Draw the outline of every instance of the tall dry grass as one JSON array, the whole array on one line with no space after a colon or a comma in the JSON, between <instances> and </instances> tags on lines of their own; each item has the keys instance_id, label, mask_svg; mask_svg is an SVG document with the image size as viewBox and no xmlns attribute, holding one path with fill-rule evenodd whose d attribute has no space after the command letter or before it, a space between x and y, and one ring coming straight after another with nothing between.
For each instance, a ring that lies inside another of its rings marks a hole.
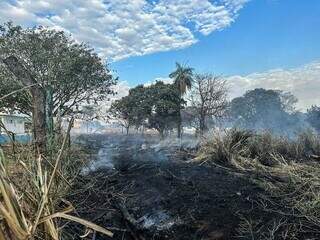
<instances>
[{"instance_id":1,"label":"tall dry grass","mask_svg":"<svg viewBox=\"0 0 320 240\"><path fill-rule=\"evenodd\" d=\"M61 221L72 221L84 225L87 230L96 231L104 234L109 237L113 236L112 232L99 226L70 214L75 209L70 203L63 199L64 192L70 187L70 179L74 178L78 170L73 172L74 168L66 167L67 164L63 161L68 159L66 155L67 136L65 138L53 161L51 161L41 156L36 159L24 159L19 156L14 164L15 169L12 169L12 163L8 163L1 148L0 150L0 192L1 196L0 201L0 240L16 240L39 239L57 240L61 238L62 229ZM34 154L26 154L24 155L33 158ZM68 131L70 131L70 124Z\"/></svg>"},{"instance_id":2,"label":"tall dry grass","mask_svg":"<svg viewBox=\"0 0 320 240\"><path fill-rule=\"evenodd\" d=\"M300 132L293 140L283 136L278 136L274 135L269 132L260 133L258 134L248 130L236 129L231 129L223 131L216 132L206 141L202 144L195 160L200 162L213 163L219 163L225 165L238 165L243 160L252 162L257 161L267 166L272 166L278 163L278 162L289 161L301 162L314 159L320 156L320 136L310 131Z\"/></svg>"}]
</instances>

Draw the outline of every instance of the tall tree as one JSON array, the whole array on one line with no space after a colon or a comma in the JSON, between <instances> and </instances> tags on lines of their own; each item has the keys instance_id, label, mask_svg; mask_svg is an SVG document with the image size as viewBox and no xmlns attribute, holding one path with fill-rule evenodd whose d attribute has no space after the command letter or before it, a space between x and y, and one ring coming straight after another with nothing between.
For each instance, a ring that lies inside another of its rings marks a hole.
<instances>
[{"instance_id":1,"label":"tall tree","mask_svg":"<svg viewBox=\"0 0 320 240\"><path fill-rule=\"evenodd\" d=\"M174 84L177 88L179 92L180 97L182 100L182 97L186 92L189 88L190 90L192 85L193 79L193 68L191 68L187 66L176 63L176 69L168 76L174 80ZM180 106L180 116L178 120L178 128L177 126L178 134L178 138L181 138L182 122L181 116L181 112L182 106Z\"/></svg>"},{"instance_id":2,"label":"tall tree","mask_svg":"<svg viewBox=\"0 0 320 240\"><path fill-rule=\"evenodd\" d=\"M122 98L113 103L110 110L111 115L116 118L121 125L127 129L127 134L132 126L138 127L142 126L157 130L162 138L164 137L166 132L176 127L179 116L179 111L182 104L179 92L175 85L171 84L166 84L160 81L149 86L145 87L141 85L129 90L129 95Z\"/></svg>"},{"instance_id":3,"label":"tall tree","mask_svg":"<svg viewBox=\"0 0 320 240\"><path fill-rule=\"evenodd\" d=\"M207 129L207 124L206 122L208 118L217 118L223 116L225 113L228 105L227 98L227 89L225 80L224 80L219 77L212 74L196 74L194 77L194 83L190 95L190 106L193 110L194 116L197 120L199 132L201 136Z\"/></svg>"},{"instance_id":4,"label":"tall tree","mask_svg":"<svg viewBox=\"0 0 320 240\"><path fill-rule=\"evenodd\" d=\"M45 149L45 144L47 140L46 137L46 129L45 106L45 93L37 83L30 73L25 69L23 65L19 63L18 58L11 56L3 60L3 61L10 71L20 80L22 84L26 86L30 86L30 90L32 98L32 106L33 128L33 132L36 149L39 153L43 153Z\"/></svg>"},{"instance_id":5,"label":"tall tree","mask_svg":"<svg viewBox=\"0 0 320 240\"><path fill-rule=\"evenodd\" d=\"M18 90L22 87L30 87L23 91L17 91L15 99L22 101L17 104L6 100L0 102L0 109L10 109L12 106L16 110L23 112L29 111L35 108L35 102L39 110L41 130L43 133L46 126L43 122L47 115L55 116L59 113L60 116L71 114L84 102L92 102L104 99L108 94L112 92L110 88L115 82L109 70L98 56L90 47L82 43L77 43L63 32L48 29L40 27L31 29L23 29L19 26L14 26L10 23L0 26L0 58L5 63L0 65L0 83L7 83L2 87L2 92L14 89ZM33 96L35 89L37 89L38 97ZM37 114L33 114L33 119L38 118ZM30 82L25 81L28 74ZM37 128L34 124L34 132ZM52 95L52 99L47 98ZM46 138L41 135L41 139Z\"/></svg>"},{"instance_id":6,"label":"tall tree","mask_svg":"<svg viewBox=\"0 0 320 240\"><path fill-rule=\"evenodd\" d=\"M170 84L166 84L160 81L152 85L148 89L148 98L147 105L152 106L152 110L147 118L148 126L157 130L162 138L165 136L165 133L176 127L177 123L180 118L180 111L183 99L181 98L178 90L175 85Z\"/></svg>"},{"instance_id":7,"label":"tall tree","mask_svg":"<svg viewBox=\"0 0 320 240\"><path fill-rule=\"evenodd\" d=\"M111 115L111 117L117 120L120 125L126 129L126 133L128 136L130 127L133 126L133 121L134 117L133 116L134 112L133 110L134 104L129 96L127 96L123 97L123 98L112 103L111 107L109 111Z\"/></svg>"},{"instance_id":8,"label":"tall tree","mask_svg":"<svg viewBox=\"0 0 320 240\"><path fill-rule=\"evenodd\" d=\"M37 84L45 91L50 86L53 90L53 110L54 116L60 110L62 115L70 114L79 105L83 102L100 100L105 98L107 94L111 93L110 86L114 84L115 80L112 76L108 67L88 45L81 43L77 43L61 31L50 30L42 27L30 29L23 29L8 23L0 28L0 56L3 60L8 57L13 56L23 65L32 76ZM21 81L5 70L1 65L0 72L6 75L0 79L1 82L6 79L16 85ZM27 100L24 104L24 109L28 109L29 103ZM7 85L3 87L12 87L12 85Z\"/></svg>"}]
</instances>

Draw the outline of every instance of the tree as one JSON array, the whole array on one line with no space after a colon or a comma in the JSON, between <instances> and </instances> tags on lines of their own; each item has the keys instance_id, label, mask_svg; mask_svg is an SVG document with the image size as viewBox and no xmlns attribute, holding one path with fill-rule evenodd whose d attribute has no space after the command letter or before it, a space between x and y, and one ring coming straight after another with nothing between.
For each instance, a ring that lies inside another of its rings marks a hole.
<instances>
[{"instance_id":1,"label":"tree","mask_svg":"<svg viewBox=\"0 0 320 240\"><path fill-rule=\"evenodd\" d=\"M174 80L174 84L178 90L180 99L182 99L182 97L186 92L187 90L191 88L193 79L193 69L189 67L176 63L176 70L168 76ZM181 130L182 126L181 113L182 106L180 106L179 114L180 116L178 120L178 128L177 126L178 133L178 137L181 138Z\"/></svg>"},{"instance_id":2,"label":"tree","mask_svg":"<svg viewBox=\"0 0 320 240\"><path fill-rule=\"evenodd\" d=\"M169 84L165 84L159 80L158 82L150 86L148 90L148 95L149 97L147 103L150 106L152 106L152 110L147 118L148 126L157 130L162 138L164 137L166 132L176 127L178 121L180 117L180 110L183 103L178 90L175 85Z\"/></svg>"},{"instance_id":3,"label":"tree","mask_svg":"<svg viewBox=\"0 0 320 240\"><path fill-rule=\"evenodd\" d=\"M113 103L110 110L111 115L117 119L122 126L126 128L128 134L129 128L133 126L137 127L143 126L157 130L162 138L164 136L166 131L170 130L177 126L177 121L179 117L179 111L182 104L179 92L175 85L169 84L165 84L159 81L159 82L147 87L140 85L130 90L128 95Z\"/></svg>"},{"instance_id":4,"label":"tree","mask_svg":"<svg viewBox=\"0 0 320 240\"><path fill-rule=\"evenodd\" d=\"M45 101L45 94L38 85L33 77L24 67L24 66L19 63L16 57L11 56L3 60L3 61L10 71L26 86L31 86L30 91L32 98L32 106L33 128L33 134L35 142L36 150L40 153L44 152L47 139L46 138L46 134Z\"/></svg>"},{"instance_id":5,"label":"tree","mask_svg":"<svg viewBox=\"0 0 320 240\"><path fill-rule=\"evenodd\" d=\"M16 110L20 112L30 112L32 109L34 126L34 133L38 130L42 132L41 134L35 134L35 138L43 141L46 127L45 120L48 116L52 117L58 114L61 116L72 114L82 102L95 102L103 99L112 92L110 88L116 82L108 69L103 63L96 53L88 46L82 43L77 43L61 31L50 30L45 28L39 27L31 29L23 29L19 26L14 26L10 23L0 27L0 58L4 62L0 66L0 83L6 83L3 87L1 91L6 93L12 90L17 90L25 87L26 91L18 91L15 97L4 101L0 101L0 109ZM18 99L19 103L13 103L14 99ZM35 109L38 110L36 115ZM38 126L34 125L39 122Z\"/></svg>"},{"instance_id":6,"label":"tree","mask_svg":"<svg viewBox=\"0 0 320 240\"><path fill-rule=\"evenodd\" d=\"M206 120L209 118L217 118L223 116L227 108L228 103L227 100L227 89L225 81L219 77L215 76L211 74L196 74L194 78L194 83L190 95L190 104L198 124L197 127L201 135L207 130L207 125Z\"/></svg>"},{"instance_id":7,"label":"tree","mask_svg":"<svg viewBox=\"0 0 320 240\"><path fill-rule=\"evenodd\" d=\"M320 133L320 107L313 105L315 106L311 106L311 108L307 110L307 120L310 125L318 132Z\"/></svg>"},{"instance_id":8,"label":"tree","mask_svg":"<svg viewBox=\"0 0 320 240\"><path fill-rule=\"evenodd\" d=\"M110 111L112 117L116 118L120 125L126 129L126 133L128 136L130 127L133 125L133 105L134 103L130 100L132 100L130 96L126 96L117 101L113 102L111 106Z\"/></svg>"},{"instance_id":9,"label":"tree","mask_svg":"<svg viewBox=\"0 0 320 240\"><path fill-rule=\"evenodd\" d=\"M142 85L138 85L138 86L129 90L129 95L122 98L114 102L111 106L110 110L111 116L118 120L121 126L123 126L126 130L127 134L129 133L129 129L134 126L137 128L144 125L145 122L151 111L151 105L149 104L149 100L150 96L147 95L147 88Z\"/></svg>"},{"instance_id":10,"label":"tree","mask_svg":"<svg viewBox=\"0 0 320 240\"><path fill-rule=\"evenodd\" d=\"M233 122L236 126L258 130L268 129L277 132L284 132L294 125L292 117L295 115L295 104L298 100L290 93L277 90L268 90L260 88L245 92L244 96L233 99L231 102L229 110L229 114Z\"/></svg>"},{"instance_id":11,"label":"tree","mask_svg":"<svg viewBox=\"0 0 320 240\"><path fill-rule=\"evenodd\" d=\"M129 90L129 95L134 105L132 109L132 113L133 119L132 118L133 124L137 129L142 126L146 126L146 121L152 110L152 103L151 98L152 100L152 96L150 93L150 87L146 87L142 85L138 85L138 86Z\"/></svg>"},{"instance_id":12,"label":"tree","mask_svg":"<svg viewBox=\"0 0 320 240\"><path fill-rule=\"evenodd\" d=\"M73 108L83 102L100 100L105 98L107 94L112 93L110 87L116 82L108 69L102 62L96 53L87 45L82 43L77 43L61 31L50 30L40 27L32 29L23 29L18 26L13 26L9 23L0 28L0 47L1 57L4 59L9 56L14 56L27 70L33 77L36 83L44 90L51 86L53 90L53 106L55 115L60 109L63 115L72 112ZM20 84L20 80L9 74L5 74L7 71L0 68L5 77L15 84ZM28 108L29 102L26 102L24 108Z\"/></svg>"}]
</instances>

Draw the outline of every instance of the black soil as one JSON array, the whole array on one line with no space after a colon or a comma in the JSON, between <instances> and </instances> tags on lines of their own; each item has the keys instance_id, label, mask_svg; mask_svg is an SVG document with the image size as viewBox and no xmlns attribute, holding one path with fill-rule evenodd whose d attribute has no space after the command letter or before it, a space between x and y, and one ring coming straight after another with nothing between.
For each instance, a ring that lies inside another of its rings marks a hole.
<instances>
[{"instance_id":1,"label":"black soil","mask_svg":"<svg viewBox=\"0 0 320 240\"><path fill-rule=\"evenodd\" d=\"M156 141L144 138L116 136L101 137L91 138L90 145L92 149L98 149L113 146L106 151L111 157L114 168L101 168L83 175L74 188L74 193L68 199L76 206L78 215L109 229L114 233L113 239L213 239L237 239L237 230L242 212L255 212L252 202L262 190L251 181L249 177L218 167L190 163L191 155L177 154L181 150L173 146L154 148ZM79 226L70 225L68 230L75 240L85 231ZM87 239L111 239L111 238L98 234L90 234Z\"/></svg>"}]
</instances>

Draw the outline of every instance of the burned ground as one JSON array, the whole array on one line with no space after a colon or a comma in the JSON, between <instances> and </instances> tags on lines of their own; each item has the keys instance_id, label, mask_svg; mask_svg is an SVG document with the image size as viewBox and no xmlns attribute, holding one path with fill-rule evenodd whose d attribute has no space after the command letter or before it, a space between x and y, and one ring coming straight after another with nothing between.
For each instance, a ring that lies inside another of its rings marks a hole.
<instances>
[{"instance_id":1,"label":"burned ground","mask_svg":"<svg viewBox=\"0 0 320 240\"><path fill-rule=\"evenodd\" d=\"M99 158L96 163L100 167L84 174L75 186L73 195L69 196L69 200L75 205L80 216L107 228L113 229L115 239L232 239L236 238L240 217L243 212L255 212L253 203L257 195L263 191L245 175L219 167L215 167L188 162L191 157L184 154L175 154L178 150L174 144L166 143L166 148L161 148L156 139L116 136L100 137L95 140L92 136L89 140L92 149L100 149ZM69 231L76 239L77 226L73 225L69 227ZM106 239L108 237L97 235L95 239ZM193 141L189 139L188 144ZM101 151L108 155L101 154ZM102 167L105 163L106 167Z\"/></svg>"}]
</instances>

